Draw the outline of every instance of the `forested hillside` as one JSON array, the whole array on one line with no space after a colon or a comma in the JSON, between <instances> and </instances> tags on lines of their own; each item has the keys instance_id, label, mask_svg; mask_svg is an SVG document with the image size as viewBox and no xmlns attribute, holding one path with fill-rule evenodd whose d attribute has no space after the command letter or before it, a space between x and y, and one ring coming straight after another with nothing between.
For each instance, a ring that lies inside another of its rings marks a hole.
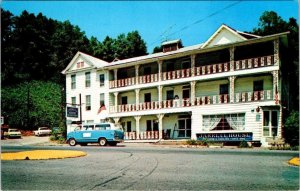
<instances>
[{"instance_id":1,"label":"forested hillside","mask_svg":"<svg viewBox=\"0 0 300 191\"><path fill-rule=\"evenodd\" d=\"M65 76L60 73L68 64L78 50L106 61L111 62L114 58L123 59L147 54L147 49L146 44L140 35L138 31L133 31L126 34L121 34L115 39L108 36L101 42L95 36L88 39L84 32L77 26L72 25L69 21L59 21L48 18L41 13L36 15L23 11L21 15L17 16L8 11L1 9L1 42L2 46L1 55L2 64L1 81L1 115L5 117L5 122L12 126L19 128L33 129L39 126L58 126L62 119L61 114L64 114L64 94Z\"/></svg>"}]
</instances>

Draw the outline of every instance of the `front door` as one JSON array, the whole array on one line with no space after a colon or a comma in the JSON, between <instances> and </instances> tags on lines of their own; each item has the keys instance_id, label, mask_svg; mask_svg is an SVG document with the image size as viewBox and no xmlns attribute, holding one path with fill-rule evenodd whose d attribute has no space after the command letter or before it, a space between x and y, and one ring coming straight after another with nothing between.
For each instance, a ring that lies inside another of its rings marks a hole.
<instances>
[{"instance_id":1,"label":"front door","mask_svg":"<svg viewBox=\"0 0 300 191\"><path fill-rule=\"evenodd\" d=\"M190 138L191 136L191 119L189 118L185 118L187 119L179 119L178 122L178 138Z\"/></svg>"},{"instance_id":2,"label":"front door","mask_svg":"<svg viewBox=\"0 0 300 191\"><path fill-rule=\"evenodd\" d=\"M267 110L263 112L263 136L268 137L276 137L278 134L278 114L279 112L275 110Z\"/></svg>"}]
</instances>

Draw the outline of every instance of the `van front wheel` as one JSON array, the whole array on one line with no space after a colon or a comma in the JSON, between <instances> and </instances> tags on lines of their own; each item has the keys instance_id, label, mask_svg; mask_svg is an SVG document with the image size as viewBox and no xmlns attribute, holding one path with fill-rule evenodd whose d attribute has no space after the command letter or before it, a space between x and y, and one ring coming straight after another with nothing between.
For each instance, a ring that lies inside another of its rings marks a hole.
<instances>
[{"instance_id":1,"label":"van front wheel","mask_svg":"<svg viewBox=\"0 0 300 191\"><path fill-rule=\"evenodd\" d=\"M69 140L69 145L71 146L75 146L76 144L75 138L74 140L73 138Z\"/></svg>"},{"instance_id":2,"label":"van front wheel","mask_svg":"<svg viewBox=\"0 0 300 191\"><path fill-rule=\"evenodd\" d=\"M107 144L107 140L104 138L100 138L99 141L99 145L101 146L105 146Z\"/></svg>"}]
</instances>

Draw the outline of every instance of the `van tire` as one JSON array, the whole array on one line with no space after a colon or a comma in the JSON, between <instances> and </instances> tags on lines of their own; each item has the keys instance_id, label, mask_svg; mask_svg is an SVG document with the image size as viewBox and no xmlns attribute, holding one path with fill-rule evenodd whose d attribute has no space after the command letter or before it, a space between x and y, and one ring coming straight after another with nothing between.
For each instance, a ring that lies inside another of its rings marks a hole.
<instances>
[{"instance_id":1,"label":"van tire","mask_svg":"<svg viewBox=\"0 0 300 191\"><path fill-rule=\"evenodd\" d=\"M70 139L69 140L69 145L71 146L75 146L76 144L76 140L72 138Z\"/></svg>"},{"instance_id":2,"label":"van tire","mask_svg":"<svg viewBox=\"0 0 300 191\"><path fill-rule=\"evenodd\" d=\"M107 144L107 140L104 138L100 138L99 141L99 145L101 146L105 146Z\"/></svg>"}]
</instances>

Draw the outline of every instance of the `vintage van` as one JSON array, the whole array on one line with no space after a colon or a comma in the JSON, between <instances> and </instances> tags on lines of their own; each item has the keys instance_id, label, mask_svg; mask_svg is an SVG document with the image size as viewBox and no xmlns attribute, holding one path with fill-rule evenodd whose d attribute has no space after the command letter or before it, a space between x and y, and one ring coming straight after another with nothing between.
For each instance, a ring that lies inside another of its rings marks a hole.
<instances>
[{"instance_id":1,"label":"vintage van","mask_svg":"<svg viewBox=\"0 0 300 191\"><path fill-rule=\"evenodd\" d=\"M83 146L87 145L89 143L99 143L100 146L104 146L108 144L113 146L117 146L116 145L124 140L124 132L114 125L115 124L109 123L101 123L97 124L87 124L83 125L81 129L77 129L74 131L67 134L67 142L68 142L70 146L74 146L77 144L79 144Z\"/></svg>"}]
</instances>

